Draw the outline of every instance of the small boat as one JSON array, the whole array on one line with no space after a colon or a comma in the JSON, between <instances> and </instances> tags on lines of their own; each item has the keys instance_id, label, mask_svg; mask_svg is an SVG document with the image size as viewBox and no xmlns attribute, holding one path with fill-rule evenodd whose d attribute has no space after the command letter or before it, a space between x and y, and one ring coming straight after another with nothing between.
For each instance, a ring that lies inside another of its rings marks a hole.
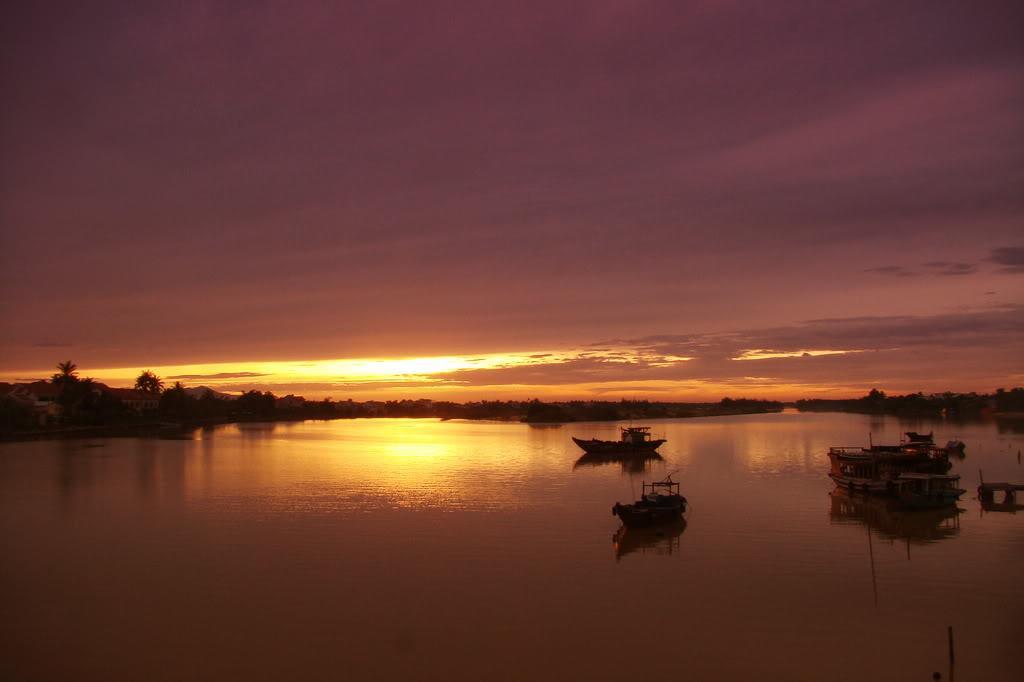
<instances>
[{"instance_id":1,"label":"small boat","mask_svg":"<svg viewBox=\"0 0 1024 682\"><path fill-rule=\"evenodd\" d=\"M621 438L617 441L611 441L595 439L586 440L573 437L573 441L588 454L601 455L638 453L652 453L665 442L665 439L652 439L649 427L629 427L621 429Z\"/></svg>"},{"instance_id":2,"label":"small boat","mask_svg":"<svg viewBox=\"0 0 1024 682\"><path fill-rule=\"evenodd\" d=\"M616 503L612 509L612 514L619 517L625 526L632 528L679 521L687 509L687 499L680 494L680 484L672 481L670 475L663 481L642 484L642 497L632 504Z\"/></svg>"},{"instance_id":3,"label":"small boat","mask_svg":"<svg viewBox=\"0 0 1024 682\"><path fill-rule=\"evenodd\" d=\"M905 508L917 509L922 508L935 508L954 505L967 490L958 487L960 476L954 475L919 473L903 473L896 478L895 483L897 487L899 503Z\"/></svg>"},{"instance_id":4,"label":"small boat","mask_svg":"<svg viewBox=\"0 0 1024 682\"><path fill-rule=\"evenodd\" d=\"M911 431L905 432L905 434L909 443L914 444L934 444L933 436L934 432L930 432L926 434L921 434Z\"/></svg>"}]
</instances>

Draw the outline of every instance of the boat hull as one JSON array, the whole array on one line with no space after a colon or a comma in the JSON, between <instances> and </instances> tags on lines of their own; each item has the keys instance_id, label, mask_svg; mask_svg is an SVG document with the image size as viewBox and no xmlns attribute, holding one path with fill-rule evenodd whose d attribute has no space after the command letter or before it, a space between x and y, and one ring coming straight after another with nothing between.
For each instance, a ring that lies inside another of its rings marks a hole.
<instances>
[{"instance_id":1,"label":"boat hull","mask_svg":"<svg viewBox=\"0 0 1024 682\"><path fill-rule=\"evenodd\" d=\"M647 527L669 523L678 523L686 509L686 502L683 497L677 503L670 505L661 505L623 504L617 503L612 510L613 515L618 516L624 525L629 528Z\"/></svg>"},{"instance_id":2,"label":"boat hull","mask_svg":"<svg viewBox=\"0 0 1024 682\"><path fill-rule=\"evenodd\" d=\"M888 480L852 477L830 473L829 476L838 486L852 492L862 492L881 495L890 495L895 493L895 484Z\"/></svg>"},{"instance_id":3,"label":"boat hull","mask_svg":"<svg viewBox=\"0 0 1024 682\"><path fill-rule=\"evenodd\" d=\"M650 455L655 454L657 449L667 441L663 439L653 440L642 443L634 443L618 441L606 441L594 439L586 440L573 437L572 439L577 445L588 454L597 455Z\"/></svg>"}]
</instances>

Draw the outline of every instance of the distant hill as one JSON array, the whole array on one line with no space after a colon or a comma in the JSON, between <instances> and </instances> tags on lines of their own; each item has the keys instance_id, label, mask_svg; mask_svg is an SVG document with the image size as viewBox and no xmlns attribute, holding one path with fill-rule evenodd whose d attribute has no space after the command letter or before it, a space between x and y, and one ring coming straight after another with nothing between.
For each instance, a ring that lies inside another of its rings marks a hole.
<instances>
[{"instance_id":1,"label":"distant hill","mask_svg":"<svg viewBox=\"0 0 1024 682\"><path fill-rule=\"evenodd\" d=\"M213 397L224 400L234 400L238 396L217 391L209 387L203 386L199 386L197 387L188 387L184 389L185 393L191 397L198 399L201 399L207 392L212 393Z\"/></svg>"}]
</instances>

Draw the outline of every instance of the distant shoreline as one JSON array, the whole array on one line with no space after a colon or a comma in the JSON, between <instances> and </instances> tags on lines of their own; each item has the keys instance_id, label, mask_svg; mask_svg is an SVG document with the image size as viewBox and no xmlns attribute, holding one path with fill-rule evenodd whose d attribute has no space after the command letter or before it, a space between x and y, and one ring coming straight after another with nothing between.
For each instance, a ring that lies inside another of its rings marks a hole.
<instances>
[{"instance_id":1,"label":"distant shoreline","mask_svg":"<svg viewBox=\"0 0 1024 682\"><path fill-rule=\"evenodd\" d=\"M12 385L0 399L0 440L23 440L107 436L173 436L189 430L227 423L321 421L358 418L424 418L538 424L631 421L775 413L792 406L801 412L839 412L916 418L961 419L987 418L1014 419L1024 415L1024 388L998 389L992 394L965 393L887 395L876 388L859 399L804 399L793 402L727 397L717 402L681 402L638 400L486 400L462 403L429 399L373 401L315 401L292 395L279 397L270 392L250 391L238 396L228 396L204 387L190 389L178 384L164 390L158 377L144 371L135 390L113 388L71 375L59 374L49 381ZM61 363L73 371L74 363ZM147 390L145 380L155 383Z\"/></svg>"},{"instance_id":2,"label":"distant shoreline","mask_svg":"<svg viewBox=\"0 0 1024 682\"><path fill-rule=\"evenodd\" d=\"M21 442L41 440L65 440L95 438L157 438L174 439L198 429L227 425L246 424L264 424L343 421L362 419L418 419L445 422L451 421L466 422L486 422L498 424L521 424L529 426L548 427L590 423L613 423L631 420L630 418L559 421L528 421L521 419L486 417L440 417L428 415L408 416L376 415L377 416L288 417L284 416L235 419L215 419L176 423L151 421L110 425L72 426L0 434L0 442ZM993 413L950 418L936 415L883 414L900 419L923 419L941 421L951 420L956 421L1024 420L1024 412ZM710 414L699 414L643 417L632 420L647 422L769 414L782 414L782 409ZM868 415L872 413L843 410L798 410L798 414L855 414Z\"/></svg>"},{"instance_id":3,"label":"distant shoreline","mask_svg":"<svg viewBox=\"0 0 1024 682\"><path fill-rule=\"evenodd\" d=\"M172 438L176 435L208 427L236 424L257 423L288 423L330 421L343 421L359 419L420 419L444 422L451 421L482 422L551 426L578 423L604 422L609 423L631 420L653 421L761 414L782 413L782 408L707 414L668 415L644 417L626 417L607 419L576 419L560 421L533 421L522 418L474 417L440 417L433 415L376 415L312 417L299 415L278 415L267 417L226 418L179 422L157 421L153 420L105 425L78 425L5 433L0 434L0 442L9 442L53 439L57 440L96 437L163 437Z\"/></svg>"}]
</instances>

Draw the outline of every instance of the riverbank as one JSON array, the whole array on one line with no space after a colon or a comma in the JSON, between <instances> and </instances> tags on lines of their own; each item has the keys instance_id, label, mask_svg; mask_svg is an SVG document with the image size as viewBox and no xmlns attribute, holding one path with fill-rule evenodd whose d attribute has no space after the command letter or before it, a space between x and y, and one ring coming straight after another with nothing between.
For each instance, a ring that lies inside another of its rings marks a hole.
<instances>
[{"instance_id":1,"label":"riverbank","mask_svg":"<svg viewBox=\"0 0 1024 682\"><path fill-rule=\"evenodd\" d=\"M314 416L298 412L252 415L223 416L176 421L156 419L139 419L115 423L92 425L73 424L26 430L0 432L0 441L12 441L101 437L146 437L175 438L198 429L229 424L294 422L402 418L435 419L442 421L458 420L537 424L564 424L601 421L607 422L637 420L649 421L781 412L783 406L761 407L730 405L677 404L677 409L662 410L660 414L646 414L633 410L625 414L603 411L599 414L584 410L553 412L549 410L536 410L532 413L495 415L485 411L478 411L456 416L441 416L426 414L402 414L388 413L366 414L322 414ZM561 419L544 419L557 414Z\"/></svg>"}]
</instances>

